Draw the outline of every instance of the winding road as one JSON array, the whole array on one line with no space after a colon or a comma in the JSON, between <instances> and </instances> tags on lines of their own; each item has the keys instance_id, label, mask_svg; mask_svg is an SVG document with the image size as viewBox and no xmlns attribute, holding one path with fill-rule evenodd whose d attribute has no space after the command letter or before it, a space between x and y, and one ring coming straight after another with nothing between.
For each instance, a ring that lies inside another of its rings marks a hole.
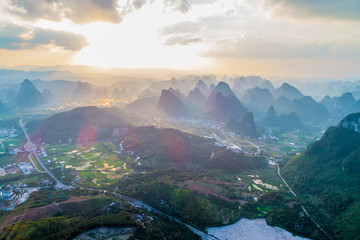
<instances>
[{"instance_id":1,"label":"winding road","mask_svg":"<svg viewBox=\"0 0 360 240\"><path fill-rule=\"evenodd\" d=\"M38 163L41 167L56 183L55 188L58 189L65 189L72 188L64 184L57 178L51 173L41 160L37 154L37 146L31 142L30 138L27 133L25 127L23 123L23 119L20 119L20 126L22 129L24 133L27 140L27 142L24 146L25 151L33 155Z\"/></svg>"}]
</instances>

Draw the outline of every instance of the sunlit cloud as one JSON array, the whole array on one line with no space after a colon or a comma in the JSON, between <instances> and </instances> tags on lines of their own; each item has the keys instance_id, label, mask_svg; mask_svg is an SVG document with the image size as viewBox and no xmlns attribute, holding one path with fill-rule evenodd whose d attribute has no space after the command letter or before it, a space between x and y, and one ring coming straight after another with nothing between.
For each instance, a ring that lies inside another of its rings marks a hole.
<instances>
[{"instance_id":1,"label":"sunlit cloud","mask_svg":"<svg viewBox=\"0 0 360 240\"><path fill-rule=\"evenodd\" d=\"M60 1L54 0L6 0L8 4L7 10L12 14L19 17L24 20L33 21L44 19L58 22L65 18L69 19L75 23L82 24L96 21L100 21L118 23L122 20L118 7L117 0L108 0L104 1L92 0L78 0L74 1L70 0L64 0Z\"/></svg>"},{"instance_id":2,"label":"sunlit cloud","mask_svg":"<svg viewBox=\"0 0 360 240\"><path fill-rule=\"evenodd\" d=\"M272 72L265 66L272 65L273 75L279 73L287 59L292 59L292 66L300 66L307 59L312 61L315 57L322 64L321 68L333 66L333 62L345 60L354 61L359 60L360 52L358 41L360 37L359 4L356 0L332 1L244 0L229 1L225 0L113 0L106 1L36 0L7 0L0 2L0 47L8 51L41 50L43 56L47 50L49 54L57 53L67 60L62 64L85 65L104 67L137 68L168 68L175 69L229 72L237 71L241 74L245 65L250 69L262 68L259 72ZM0 64L16 63L13 61L0 61ZM298 72L304 72L299 67ZM353 74L359 72L353 69ZM279 62L280 66L273 66ZM280 61L269 62L275 59Z\"/></svg>"},{"instance_id":3,"label":"sunlit cloud","mask_svg":"<svg viewBox=\"0 0 360 240\"><path fill-rule=\"evenodd\" d=\"M8 23L3 26L0 25L0 48L5 49L19 50L21 49L48 48L53 50L57 47L63 48L65 50L71 50L73 51L81 49L88 44L84 36L70 32L42 29L43 28L23 26L10 23Z\"/></svg>"}]
</instances>

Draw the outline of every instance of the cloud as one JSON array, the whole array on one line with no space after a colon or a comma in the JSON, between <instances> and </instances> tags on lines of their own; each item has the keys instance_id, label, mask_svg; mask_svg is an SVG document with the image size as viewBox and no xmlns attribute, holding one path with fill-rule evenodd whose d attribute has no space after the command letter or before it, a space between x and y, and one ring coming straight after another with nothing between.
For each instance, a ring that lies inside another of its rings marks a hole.
<instances>
[{"instance_id":1,"label":"cloud","mask_svg":"<svg viewBox=\"0 0 360 240\"><path fill-rule=\"evenodd\" d=\"M28 21L35 21L40 19L44 19L57 22L65 18L69 19L73 22L79 24L83 24L98 21L117 23L121 22L122 18L121 17L117 0L45 0L8 0L8 6L7 11Z\"/></svg>"},{"instance_id":2,"label":"cloud","mask_svg":"<svg viewBox=\"0 0 360 240\"><path fill-rule=\"evenodd\" d=\"M111 0L6 0L6 4L4 10L9 13L26 21L35 21L43 19L56 22L60 22L64 19L68 19L77 24L85 24L98 21L116 23L114 24L120 23L127 14L139 9L147 3L153 4L154 0L129 0L125 1ZM191 4L186 0L163 0L164 9L170 8L175 11L179 11L182 13L186 13L191 9Z\"/></svg>"},{"instance_id":3,"label":"cloud","mask_svg":"<svg viewBox=\"0 0 360 240\"><path fill-rule=\"evenodd\" d=\"M146 5L146 0L134 0L133 3L133 4L135 8L136 9L140 9L145 3Z\"/></svg>"},{"instance_id":4,"label":"cloud","mask_svg":"<svg viewBox=\"0 0 360 240\"><path fill-rule=\"evenodd\" d=\"M292 18L312 18L329 19L351 21L360 21L360 1L358 0L295 0L264 0L264 9L271 11L276 15L280 16L284 16Z\"/></svg>"},{"instance_id":5,"label":"cloud","mask_svg":"<svg viewBox=\"0 0 360 240\"><path fill-rule=\"evenodd\" d=\"M167 26L161 29L160 29L159 33L162 35L181 34L195 33L201 31L203 27L203 25L197 22L187 21L186 22L182 22L172 25Z\"/></svg>"},{"instance_id":6,"label":"cloud","mask_svg":"<svg viewBox=\"0 0 360 240\"><path fill-rule=\"evenodd\" d=\"M347 57L360 57L360 45L341 44L333 43L329 44L309 43L298 43L300 44L269 41L249 37L232 40L225 40L216 42L214 46L208 51L202 54L206 57L225 58L252 59L278 59L301 58L311 58L334 57L343 57L352 51L352 54Z\"/></svg>"},{"instance_id":7,"label":"cloud","mask_svg":"<svg viewBox=\"0 0 360 240\"><path fill-rule=\"evenodd\" d=\"M164 43L166 45L186 45L194 43L198 43L202 41L203 40L202 37L196 37L188 36L184 35L186 36L174 36L167 39Z\"/></svg>"},{"instance_id":8,"label":"cloud","mask_svg":"<svg viewBox=\"0 0 360 240\"><path fill-rule=\"evenodd\" d=\"M186 13L190 10L191 6L191 4L186 0L164 0L164 7L166 8L170 7L174 10L176 11L180 11L182 13Z\"/></svg>"},{"instance_id":9,"label":"cloud","mask_svg":"<svg viewBox=\"0 0 360 240\"><path fill-rule=\"evenodd\" d=\"M76 51L80 50L88 44L84 36L77 34L68 32L51 30L34 27L28 27L12 24L7 24L0 28L0 49L18 50L25 49L33 49L50 45L54 47L61 47L67 50Z\"/></svg>"}]
</instances>

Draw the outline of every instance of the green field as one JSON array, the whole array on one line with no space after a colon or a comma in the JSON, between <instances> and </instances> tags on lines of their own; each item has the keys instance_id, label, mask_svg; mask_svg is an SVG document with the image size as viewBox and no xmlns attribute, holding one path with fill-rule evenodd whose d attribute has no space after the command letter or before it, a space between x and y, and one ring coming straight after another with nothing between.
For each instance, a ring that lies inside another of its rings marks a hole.
<instances>
[{"instance_id":1,"label":"green field","mask_svg":"<svg viewBox=\"0 0 360 240\"><path fill-rule=\"evenodd\" d=\"M66 184L70 184L79 177L82 179L76 183L83 186L94 187L98 187L103 184L107 185L108 184L113 183L123 176L133 171L134 159L125 155L121 155L115 151L115 144L109 141L101 141L93 145L85 147L78 146L74 144L52 144L45 147L48 157L43 157L41 158L45 165L59 178L64 176L63 181Z\"/></svg>"}]
</instances>

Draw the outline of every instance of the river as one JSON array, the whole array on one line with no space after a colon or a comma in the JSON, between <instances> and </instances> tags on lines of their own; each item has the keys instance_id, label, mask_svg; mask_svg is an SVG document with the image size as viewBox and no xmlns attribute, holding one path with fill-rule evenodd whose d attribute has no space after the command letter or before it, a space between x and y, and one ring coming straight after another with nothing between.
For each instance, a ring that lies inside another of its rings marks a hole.
<instances>
[{"instance_id":1,"label":"river","mask_svg":"<svg viewBox=\"0 0 360 240\"><path fill-rule=\"evenodd\" d=\"M267 225L265 219L262 218L253 220L244 218L231 225L219 227L214 227L208 228L208 233L216 237L221 240L301 240L308 239L302 237L294 236L289 232L285 230L278 227L274 227Z\"/></svg>"}]
</instances>

